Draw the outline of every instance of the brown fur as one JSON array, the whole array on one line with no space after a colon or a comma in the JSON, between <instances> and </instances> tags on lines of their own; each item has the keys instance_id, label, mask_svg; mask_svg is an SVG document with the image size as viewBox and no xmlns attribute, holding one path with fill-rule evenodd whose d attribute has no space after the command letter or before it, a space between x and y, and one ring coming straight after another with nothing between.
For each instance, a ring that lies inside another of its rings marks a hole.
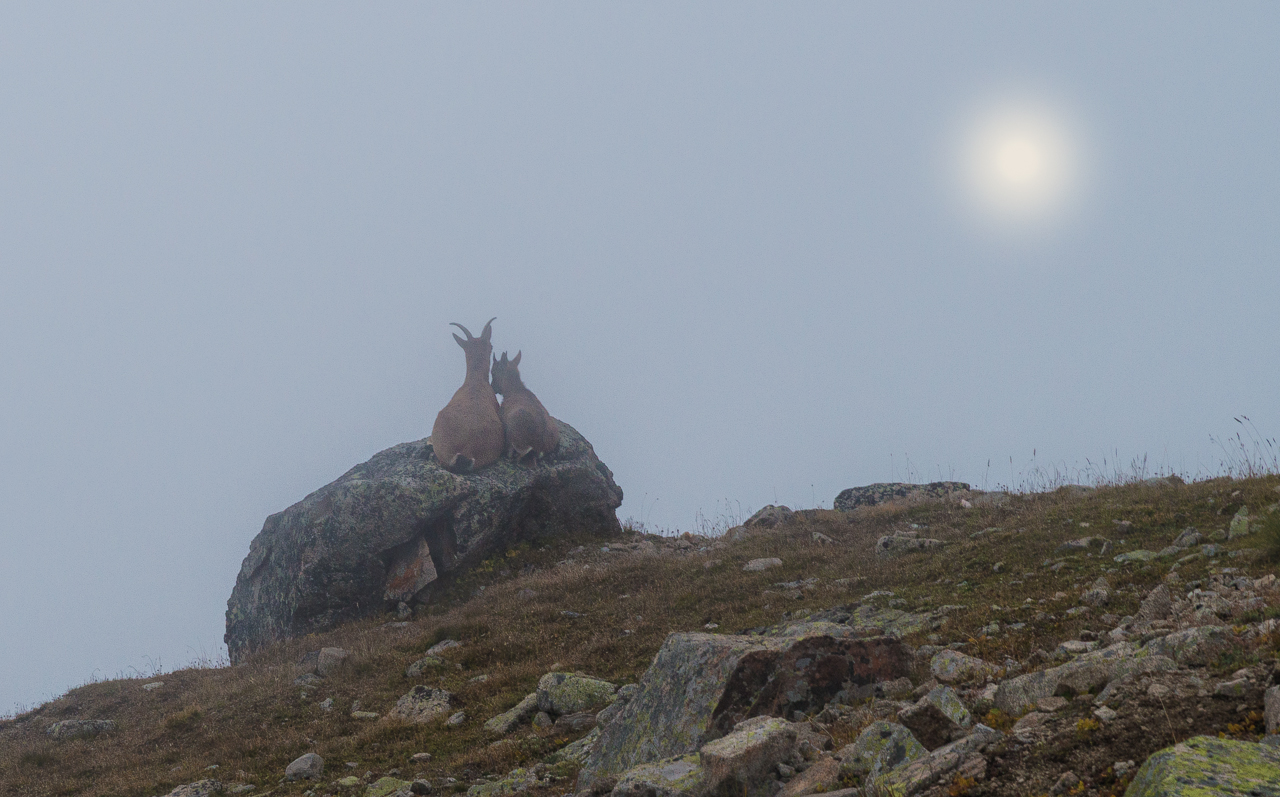
<instances>
[{"instance_id":1,"label":"brown fur","mask_svg":"<svg viewBox=\"0 0 1280 797\"><path fill-rule=\"evenodd\" d=\"M436 458L444 468L456 472L474 471L496 462L504 451L504 434L497 397L489 382L489 358L491 354L491 319L479 337L473 337L466 328L456 324L467 336L466 341L454 333L454 338L466 353L467 371L465 381L446 406L438 414L432 429L432 443Z\"/></svg>"},{"instance_id":2,"label":"brown fur","mask_svg":"<svg viewBox=\"0 0 1280 797\"><path fill-rule=\"evenodd\" d=\"M505 351L501 360L494 358L492 366L493 390L502 394L501 417L506 436L506 452L518 461L530 457L535 461L540 457L555 450L558 445L560 434L559 429L537 397L522 382L518 369L522 353L518 352L509 362Z\"/></svg>"}]
</instances>

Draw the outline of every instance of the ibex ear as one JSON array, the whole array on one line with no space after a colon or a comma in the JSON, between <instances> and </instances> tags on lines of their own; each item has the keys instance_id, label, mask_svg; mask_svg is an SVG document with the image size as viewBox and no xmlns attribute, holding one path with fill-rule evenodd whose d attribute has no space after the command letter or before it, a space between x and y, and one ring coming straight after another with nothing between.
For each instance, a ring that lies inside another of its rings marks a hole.
<instances>
[{"instance_id":1,"label":"ibex ear","mask_svg":"<svg viewBox=\"0 0 1280 797\"><path fill-rule=\"evenodd\" d=\"M466 348L464 339L459 336L456 333L452 335L453 337L460 347Z\"/></svg>"},{"instance_id":2,"label":"ibex ear","mask_svg":"<svg viewBox=\"0 0 1280 797\"><path fill-rule=\"evenodd\" d=\"M512 359L511 364L514 366L518 366L522 355L522 351L518 351L517 355Z\"/></svg>"}]
</instances>

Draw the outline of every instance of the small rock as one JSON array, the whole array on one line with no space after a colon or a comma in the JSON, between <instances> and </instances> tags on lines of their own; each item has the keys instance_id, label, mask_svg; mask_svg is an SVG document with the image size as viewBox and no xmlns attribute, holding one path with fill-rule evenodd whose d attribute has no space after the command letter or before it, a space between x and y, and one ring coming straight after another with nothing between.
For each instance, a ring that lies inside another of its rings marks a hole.
<instances>
[{"instance_id":1,"label":"small rock","mask_svg":"<svg viewBox=\"0 0 1280 797\"><path fill-rule=\"evenodd\" d=\"M445 651L453 648L460 647L462 643L453 639L444 639L434 645L427 650L425 656L436 656Z\"/></svg>"},{"instance_id":2,"label":"small rock","mask_svg":"<svg viewBox=\"0 0 1280 797\"><path fill-rule=\"evenodd\" d=\"M287 766L285 773L286 780L293 781L304 779L317 780L323 775L324 759L315 753L307 753L296 759Z\"/></svg>"},{"instance_id":3,"label":"small rock","mask_svg":"<svg viewBox=\"0 0 1280 797\"><path fill-rule=\"evenodd\" d=\"M1244 697L1249 691L1251 684L1247 678L1223 682L1218 684L1214 691L1214 697L1227 698L1237 698Z\"/></svg>"},{"instance_id":4,"label":"small rock","mask_svg":"<svg viewBox=\"0 0 1280 797\"><path fill-rule=\"evenodd\" d=\"M935 749L951 741L952 732L971 726L971 716L950 686L938 686L923 697L914 705L900 712L897 717L900 723L911 731L915 738L928 749Z\"/></svg>"},{"instance_id":5,"label":"small rock","mask_svg":"<svg viewBox=\"0 0 1280 797\"><path fill-rule=\"evenodd\" d=\"M1228 534L1228 539L1233 540L1250 534L1252 530L1249 518L1249 511L1247 506L1242 506L1230 522Z\"/></svg>"},{"instance_id":6,"label":"small rock","mask_svg":"<svg viewBox=\"0 0 1280 797\"><path fill-rule=\"evenodd\" d=\"M413 678L420 677L426 670L445 667L446 663L443 659L430 655L422 658L411 664L406 670L406 677Z\"/></svg>"},{"instance_id":7,"label":"small rock","mask_svg":"<svg viewBox=\"0 0 1280 797\"><path fill-rule=\"evenodd\" d=\"M1093 714L1100 722L1107 723L1113 721L1118 717L1118 713L1114 710L1104 705L1094 710Z\"/></svg>"},{"instance_id":8,"label":"small rock","mask_svg":"<svg viewBox=\"0 0 1280 797\"><path fill-rule=\"evenodd\" d=\"M781 566L783 564L781 559L777 558L762 558L749 561L743 566L742 570L746 572L760 572L772 568Z\"/></svg>"},{"instance_id":9,"label":"small rock","mask_svg":"<svg viewBox=\"0 0 1280 797\"><path fill-rule=\"evenodd\" d=\"M56 740L60 741L69 739L93 737L103 733L116 731L117 726L113 720L64 720L51 724L46 730L46 734Z\"/></svg>"},{"instance_id":10,"label":"small rock","mask_svg":"<svg viewBox=\"0 0 1280 797\"><path fill-rule=\"evenodd\" d=\"M1064 708L1070 703L1063 697L1056 696L1052 696L1041 699L1036 706L1041 711L1053 713Z\"/></svg>"},{"instance_id":11,"label":"small rock","mask_svg":"<svg viewBox=\"0 0 1280 797\"><path fill-rule=\"evenodd\" d=\"M415 763L424 763L432 760L432 754L425 752L414 753L410 758L410 760Z\"/></svg>"},{"instance_id":12,"label":"small rock","mask_svg":"<svg viewBox=\"0 0 1280 797\"><path fill-rule=\"evenodd\" d=\"M1270 686L1264 694L1264 717L1268 735L1280 733L1280 686Z\"/></svg>"},{"instance_id":13,"label":"small rock","mask_svg":"<svg viewBox=\"0 0 1280 797\"><path fill-rule=\"evenodd\" d=\"M160 688L164 686L164 681L155 681L149 683L143 684L141 688L145 691L153 691Z\"/></svg>"},{"instance_id":14,"label":"small rock","mask_svg":"<svg viewBox=\"0 0 1280 797\"><path fill-rule=\"evenodd\" d=\"M1114 773L1117 778L1122 778L1132 772L1136 767L1135 762L1131 760L1127 761L1119 762L1114 763L1112 768Z\"/></svg>"},{"instance_id":15,"label":"small rock","mask_svg":"<svg viewBox=\"0 0 1280 797\"><path fill-rule=\"evenodd\" d=\"M1080 784L1080 778L1073 772L1069 771L1062 774L1051 789L1051 793L1057 795L1066 793L1070 791Z\"/></svg>"},{"instance_id":16,"label":"small rock","mask_svg":"<svg viewBox=\"0 0 1280 797\"><path fill-rule=\"evenodd\" d=\"M334 703L334 699L330 697L319 703L318 705L323 711L328 712L332 711Z\"/></svg>"},{"instance_id":17,"label":"small rock","mask_svg":"<svg viewBox=\"0 0 1280 797\"><path fill-rule=\"evenodd\" d=\"M1167 685L1159 683L1152 683L1147 690L1148 696L1159 700L1169 697L1172 693L1172 689Z\"/></svg>"},{"instance_id":18,"label":"small rock","mask_svg":"<svg viewBox=\"0 0 1280 797\"><path fill-rule=\"evenodd\" d=\"M542 728L549 728L553 726L553 721L550 715L544 711L539 711L533 718L532 723L535 727Z\"/></svg>"},{"instance_id":19,"label":"small rock","mask_svg":"<svg viewBox=\"0 0 1280 797\"><path fill-rule=\"evenodd\" d=\"M445 723L447 727L454 728L458 727L465 723L466 719L466 714L462 711L458 711L450 716Z\"/></svg>"},{"instance_id":20,"label":"small rock","mask_svg":"<svg viewBox=\"0 0 1280 797\"><path fill-rule=\"evenodd\" d=\"M445 690L419 685L401 697L389 713L390 716L398 716L410 722L419 724L427 722L448 712L453 696Z\"/></svg>"},{"instance_id":21,"label":"small rock","mask_svg":"<svg viewBox=\"0 0 1280 797\"><path fill-rule=\"evenodd\" d=\"M189 784L178 786L168 793L165 797L208 797L228 791L222 782L212 779L207 779ZM231 793L237 793L235 789L230 789ZM238 793L243 793L244 789L240 788Z\"/></svg>"}]
</instances>

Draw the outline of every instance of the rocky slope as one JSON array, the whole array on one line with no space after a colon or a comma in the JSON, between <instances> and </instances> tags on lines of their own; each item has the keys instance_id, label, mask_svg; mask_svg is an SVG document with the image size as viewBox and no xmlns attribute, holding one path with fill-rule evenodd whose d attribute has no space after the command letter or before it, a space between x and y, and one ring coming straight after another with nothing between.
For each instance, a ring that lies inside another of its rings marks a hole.
<instances>
[{"instance_id":1,"label":"rocky slope","mask_svg":"<svg viewBox=\"0 0 1280 797\"><path fill-rule=\"evenodd\" d=\"M1280 596L1267 542L1280 499L1280 477L1181 484L1168 482L1010 497L953 489L840 511L769 509L721 539L663 538L632 531L620 539L573 536L498 552L452 583L411 619L373 618L265 649L236 666L90 684L0 725L0 794L222 794L366 797L434 793L561 795L749 795L793 797L828 792L916 795L1035 795L1278 794L1280 762L1268 736L1280 721Z\"/></svg>"}]
</instances>

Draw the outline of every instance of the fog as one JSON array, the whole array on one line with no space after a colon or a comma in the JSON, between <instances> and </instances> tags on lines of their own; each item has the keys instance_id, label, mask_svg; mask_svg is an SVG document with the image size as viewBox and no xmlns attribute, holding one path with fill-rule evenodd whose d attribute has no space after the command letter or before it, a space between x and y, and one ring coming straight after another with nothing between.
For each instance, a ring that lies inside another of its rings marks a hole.
<instances>
[{"instance_id":1,"label":"fog","mask_svg":"<svg viewBox=\"0 0 1280 797\"><path fill-rule=\"evenodd\" d=\"M222 656L223 612L241 561L263 521L387 446L424 437L465 372L449 321L477 330L493 315L495 351L523 351L522 375L549 410L588 437L627 495L619 514L656 531L719 531L768 503L827 507L842 488L878 481L958 479L989 488L1173 472L1205 477L1240 463L1229 435L1272 437L1280 425L1277 314L1280 252L1280 8L1275 5L938 3L355 4L13 3L0 7L0 419L0 713L36 704L90 679L152 673ZM1040 121L982 127L1010 107Z\"/></svg>"}]
</instances>

